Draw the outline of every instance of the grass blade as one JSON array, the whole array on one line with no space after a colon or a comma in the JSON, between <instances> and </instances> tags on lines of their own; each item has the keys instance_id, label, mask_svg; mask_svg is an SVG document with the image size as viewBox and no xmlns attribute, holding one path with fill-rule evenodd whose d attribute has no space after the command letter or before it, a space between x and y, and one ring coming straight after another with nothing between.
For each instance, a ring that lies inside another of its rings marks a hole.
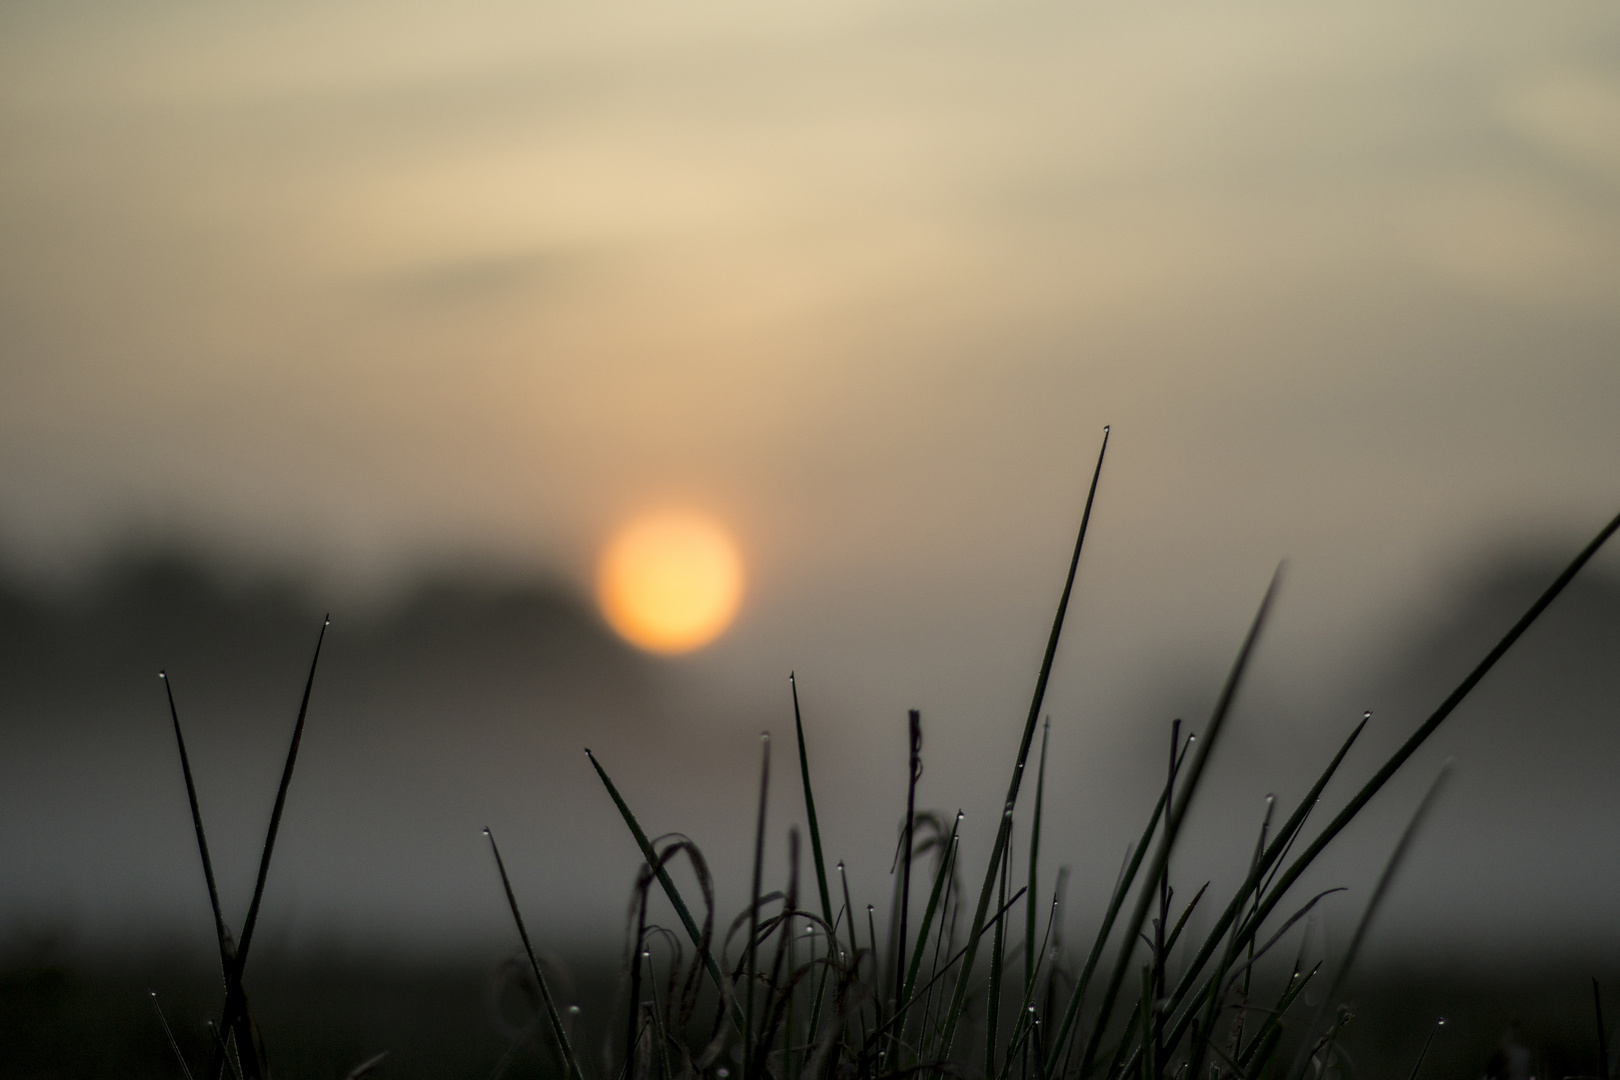
<instances>
[{"instance_id":1,"label":"grass blade","mask_svg":"<svg viewBox=\"0 0 1620 1080\"><path fill-rule=\"evenodd\" d=\"M1179 802L1170 801L1159 844L1139 895L1135 911L1126 926L1119 957L1105 991L1096 1026L1082 1054L1079 1075L1083 1078L1088 1074L1114 1003L1130 966L1130 959L1150 907L1155 899L1153 887L1165 872L1178 833L1218 739L1280 584L1282 569L1279 565L1264 596L1207 725L1203 747L1190 764ZM1195 1069L1189 1076L1198 1075Z\"/></svg>"},{"instance_id":2,"label":"grass blade","mask_svg":"<svg viewBox=\"0 0 1620 1080\"><path fill-rule=\"evenodd\" d=\"M700 951L705 968L723 999L727 996L724 977L678 888L654 849L651 842L610 777L591 751L587 748L585 753L637 843L648 866L655 867L656 877L696 948ZM745 1031L745 1019L740 1006L732 995L730 1005L732 1021L739 1033Z\"/></svg>"},{"instance_id":3,"label":"grass blade","mask_svg":"<svg viewBox=\"0 0 1620 1080\"><path fill-rule=\"evenodd\" d=\"M193 1080L193 1076L185 1059L180 1050L165 1016L158 1001L156 992L149 990L150 998L158 1015L162 1028L186 1080Z\"/></svg>"},{"instance_id":4,"label":"grass blade","mask_svg":"<svg viewBox=\"0 0 1620 1080\"><path fill-rule=\"evenodd\" d=\"M1038 861L1050 720L1049 715L1043 726L1041 749L1037 777L1037 785L1032 818L1026 904L1025 937L1025 996L1026 1002L1035 977L1036 959L1034 954L1037 918Z\"/></svg>"},{"instance_id":5,"label":"grass blade","mask_svg":"<svg viewBox=\"0 0 1620 1080\"><path fill-rule=\"evenodd\" d=\"M914 849L916 787L921 773L921 731L919 710L911 709L908 713L908 771L907 804L900 872L900 893L898 911L898 930L894 945L895 969L895 1000L897 1009L903 1006L906 977L905 964L908 936L909 899Z\"/></svg>"},{"instance_id":6,"label":"grass blade","mask_svg":"<svg viewBox=\"0 0 1620 1080\"><path fill-rule=\"evenodd\" d=\"M201 815L199 802L178 716L171 683L165 671L159 671L159 677L164 683L196 837L215 923L223 975L227 978L236 950L224 918Z\"/></svg>"},{"instance_id":7,"label":"grass blade","mask_svg":"<svg viewBox=\"0 0 1620 1080\"><path fill-rule=\"evenodd\" d=\"M825 867L819 827L808 766L806 745L796 685L796 676L790 672L790 678L801 775L808 829L823 918L830 926L834 921L833 910Z\"/></svg>"},{"instance_id":8,"label":"grass blade","mask_svg":"<svg viewBox=\"0 0 1620 1080\"><path fill-rule=\"evenodd\" d=\"M497 844L491 830L486 827L484 833L490 842L507 899L539 989L542 1000L553 1035L564 1060L570 1080L583 1080L576 1058L528 934Z\"/></svg>"},{"instance_id":9,"label":"grass blade","mask_svg":"<svg viewBox=\"0 0 1620 1080\"><path fill-rule=\"evenodd\" d=\"M254 1037L241 984L261 905L271 859L305 724L313 683L326 630L331 622L327 614L319 632L299 710L261 854L256 883L235 955L227 973L225 1006L222 1011L221 1033L235 1036L242 1069L246 1080L257 1080L262 1073L262 1049ZM223 1073L224 1061L217 1058L210 1070L211 1080L219 1080Z\"/></svg>"},{"instance_id":10,"label":"grass blade","mask_svg":"<svg viewBox=\"0 0 1620 1080\"><path fill-rule=\"evenodd\" d=\"M1004 923L997 922L994 929L986 1007L985 1077L996 1076L994 1063L1000 1014L1005 942ZM1006 907L1010 873L1009 847L1003 846L999 878L998 908ZM1007 827L1013 811L1010 807L1003 812L1003 827ZM1009 1055L1012 1046L1009 1039Z\"/></svg>"},{"instance_id":11,"label":"grass blade","mask_svg":"<svg viewBox=\"0 0 1620 1080\"><path fill-rule=\"evenodd\" d=\"M1288 851L1330 781L1370 720L1371 714L1365 713L1359 721L1252 870L1250 877L1234 896L1207 935L1198 953L1188 966L1166 1006L1171 1011L1180 1007L1226 932L1242 911L1263 876ZM1257 932L1261 923L1258 907L1227 945L1231 954L1223 964L1230 964L1237 951ZM1176 1046L1192 1020L1198 1015L1196 1002L1204 1000L1201 992L1190 1007L1183 1010L1165 1044L1171 1048ZM1218 983L1212 975L1203 985L1206 992Z\"/></svg>"},{"instance_id":12,"label":"grass blade","mask_svg":"<svg viewBox=\"0 0 1620 1080\"><path fill-rule=\"evenodd\" d=\"M939 901L949 874L958 839L958 831L963 814L959 811L949 837L945 844L919 930L915 947L905 975L902 991L899 1000L900 1007L904 1008L913 994L930 931Z\"/></svg>"},{"instance_id":13,"label":"grass blade","mask_svg":"<svg viewBox=\"0 0 1620 1080\"><path fill-rule=\"evenodd\" d=\"M1162 792L1139 841L1131 849L1112 894L1109 906L1096 934L1086 962L1071 994L1059 1032L1052 1042L1046 1068L1048 1076L1056 1072L1058 1055L1063 1054L1078 1016L1078 1011L1111 933L1119 912L1132 884L1166 807L1167 793ZM1184 757L1194 740L1190 735L1182 751Z\"/></svg>"},{"instance_id":14,"label":"grass blade","mask_svg":"<svg viewBox=\"0 0 1620 1080\"><path fill-rule=\"evenodd\" d=\"M1379 769L1279 878L1261 906L1260 917L1271 910L1290 886L1447 718L1545 610L1620 527L1620 514L1616 514L1568 565L1490 651L1393 755Z\"/></svg>"},{"instance_id":15,"label":"grass blade","mask_svg":"<svg viewBox=\"0 0 1620 1080\"><path fill-rule=\"evenodd\" d=\"M745 1080L753 1080L755 1026L754 1017L755 986L757 969L757 942L764 840L767 808L770 755L770 742L768 733L762 735L762 767L752 876L751 903L749 914L749 935L745 956L745 1037L744 1044Z\"/></svg>"},{"instance_id":16,"label":"grass blade","mask_svg":"<svg viewBox=\"0 0 1620 1080\"><path fill-rule=\"evenodd\" d=\"M1443 1018L1439 1018L1431 1028L1410 1074L1408 1080L1416 1080L1420 1069L1435 1035L1445 1022Z\"/></svg>"},{"instance_id":17,"label":"grass blade","mask_svg":"<svg viewBox=\"0 0 1620 1080\"><path fill-rule=\"evenodd\" d=\"M961 968L944 1022L940 1045L940 1057L949 1058L955 1032L965 1002L978 943L984 928L991 898L1008 842L1011 822L1010 812L1016 803L1038 716L1040 712L1066 615L1105 457L1110 429L1105 425L1103 439L1084 509L1077 539L1037 679L1004 805L1005 811L993 848L969 932L966 958Z\"/></svg>"}]
</instances>

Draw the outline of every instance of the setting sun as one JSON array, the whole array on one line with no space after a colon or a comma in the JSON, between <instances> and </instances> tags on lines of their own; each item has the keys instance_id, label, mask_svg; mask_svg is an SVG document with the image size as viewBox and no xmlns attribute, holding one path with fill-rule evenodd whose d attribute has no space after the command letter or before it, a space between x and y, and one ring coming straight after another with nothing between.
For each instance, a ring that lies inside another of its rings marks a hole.
<instances>
[{"instance_id":1,"label":"setting sun","mask_svg":"<svg viewBox=\"0 0 1620 1080\"><path fill-rule=\"evenodd\" d=\"M601 555L597 573L597 595L602 612L612 627L629 642L651 652L674 654L692 651L712 641L730 625L740 603L743 581L742 562L734 542L724 529L706 516L687 512L666 512L639 517L616 532Z\"/></svg>"}]
</instances>

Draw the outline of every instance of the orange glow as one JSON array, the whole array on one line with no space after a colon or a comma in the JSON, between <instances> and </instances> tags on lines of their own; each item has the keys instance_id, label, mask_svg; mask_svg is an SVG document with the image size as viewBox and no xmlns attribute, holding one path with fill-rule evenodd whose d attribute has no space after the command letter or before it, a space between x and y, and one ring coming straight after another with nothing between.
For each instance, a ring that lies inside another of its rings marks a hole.
<instances>
[{"instance_id":1,"label":"orange glow","mask_svg":"<svg viewBox=\"0 0 1620 1080\"><path fill-rule=\"evenodd\" d=\"M637 518L617 532L600 557L597 574L597 594L601 610L612 627L629 642L645 650L665 654L687 653L711 642L730 625L740 603L743 584L743 564L732 538L717 523L697 513L665 512Z\"/></svg>"}]
</instances>

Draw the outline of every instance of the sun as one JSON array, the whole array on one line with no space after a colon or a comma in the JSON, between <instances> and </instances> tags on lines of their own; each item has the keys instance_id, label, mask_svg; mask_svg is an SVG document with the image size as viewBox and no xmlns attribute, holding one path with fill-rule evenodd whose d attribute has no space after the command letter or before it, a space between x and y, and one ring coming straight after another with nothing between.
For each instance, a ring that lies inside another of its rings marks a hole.
<instances>
[{"instance_id":1,"label":"sun","mask_svg":"<svg viewBox=\"0 0 1620 1080\"><path fill-rule=\"evenodd\" d=\"M671 655L696 650L718 637L733 620L741 601L744 575L741 557L733 540L722 526L702 514L684 511L665 511L640 516L620 528L606 544L598 562L596 583L599 606L610 625L627 641L649 652Z\"/></svg>"}]
</instances>

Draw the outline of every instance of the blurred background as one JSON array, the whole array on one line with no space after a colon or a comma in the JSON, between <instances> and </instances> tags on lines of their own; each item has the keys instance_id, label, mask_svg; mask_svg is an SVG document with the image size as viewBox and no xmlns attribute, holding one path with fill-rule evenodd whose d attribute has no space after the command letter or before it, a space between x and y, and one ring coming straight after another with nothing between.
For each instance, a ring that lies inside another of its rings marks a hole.
<instances>
[{"instance_id":1,"label":"blurred background","mask_svg":"<svg viewBox=\"0 0 1620 1080\"><path fill-rule=\"evenodd\" d=\"M157 669L172 673L229 918L240 919L322 613L333 613L254 958L352 1002L390 986L471 987L516 944L480 828L495 828L542 947L560 956L615 956L639 856L581 751L592 747L652 832L686 831L715 863L725 913L743 902L761 730L775 734L769 876L785 876L785 829L801 817L787 676L796 671L829 858L849 861L852 890L880 902L905 797L905 709L923 710L924 806L965 812L969 862L984 859L1105 423L1113 438L1053 684L1043 874L1070 866L1069 935L1083 936L1154 798L1171 717L1200 728L1275 564L1290 560L1281 599L1174 870L1186 886L1241 874L1268 792L1296 799L1365 708L1375 710L1338 800L1423 718L1620 503L1620 12L1592 5L1142 6L885 2L769 5L285 4L273 8L18 3L0 9L0 954L11 1002L123 1002L119 971L162 971L178 993L209 997L210 918ZM1475 1009L1486 1046L1509 1019L1594 974L1620 979L1620 551L1600 557L1370 809L1310 883L1347 885L1312 926L1320 952L1342 945L1401 826L1445 758L1456 770L1368 944L1369 969L1458 996L1463 969L1500 994ZM700 515L732 538L744 582L734 620L701 648L651 655L620 637L598 609L598 559L628 522L666 510Z\"/></svg>"}]
</instances>

